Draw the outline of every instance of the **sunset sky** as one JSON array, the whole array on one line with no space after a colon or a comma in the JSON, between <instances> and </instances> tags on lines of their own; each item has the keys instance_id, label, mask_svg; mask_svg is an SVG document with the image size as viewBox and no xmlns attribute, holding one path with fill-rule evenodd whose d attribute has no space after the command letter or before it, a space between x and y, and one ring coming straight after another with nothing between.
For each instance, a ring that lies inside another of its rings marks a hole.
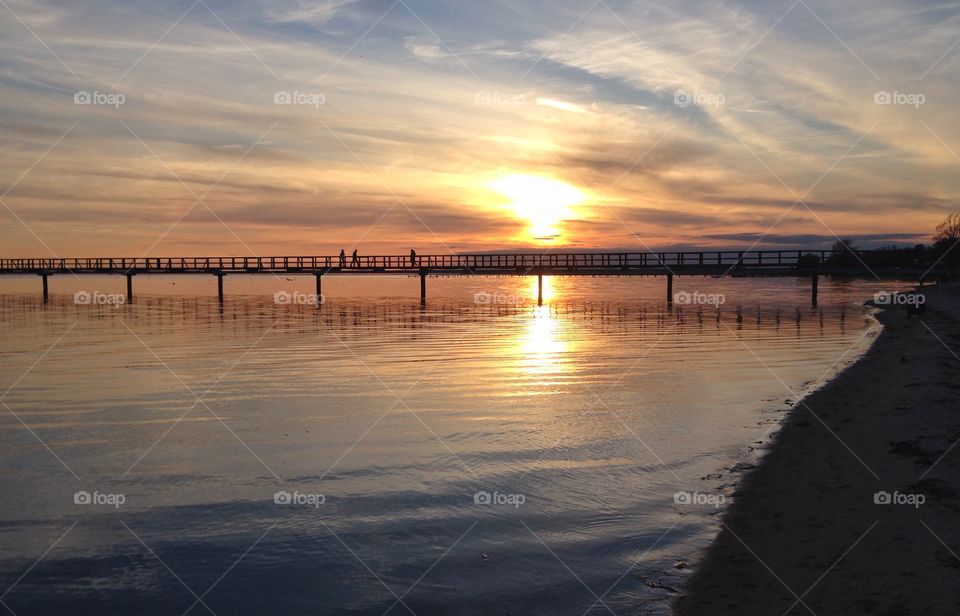
<instances>
[{"instance_id":1,"label":"sunset sky","mask_svg":"<svg viewBox=\"0 0 960 616\"><path fill-rule=\"evenodd\" d=\"M158 2L0 0L0 232L2 256L80 256L325 254L357 245L364 254L538 248L748 246L762 236L761 247L827 247L839 236L857 238L860 245L927 242L937 222L960 207L960 6L949 3L868 0L629 2L606 0L441 3L418 0L195 0Z\"/></svg>"}]
</instances>

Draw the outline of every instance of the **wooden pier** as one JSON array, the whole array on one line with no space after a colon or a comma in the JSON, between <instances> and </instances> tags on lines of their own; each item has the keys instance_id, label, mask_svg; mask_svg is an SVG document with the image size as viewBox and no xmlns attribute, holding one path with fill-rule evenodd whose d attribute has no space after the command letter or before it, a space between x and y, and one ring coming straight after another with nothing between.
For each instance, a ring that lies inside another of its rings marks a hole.
<instances>
[{"instance_id":1,"label":"wooden pier","mask_svg":"<svg viewBox=\"0 0 960 616\"><path fill-rule=\"evenodd\" d=\"M419 277L421 302L426 300L426 280L428 276L538 276L539 300L542 304L542 276L667 276L667 303L673 303L673 276L798 276L811 278L811 301L816 306L819 276L872 277L878 276L922 279L942 275L946 268L938 265L933 255L909 251L865 250L837 252L828 250L648 252L514 253L459 254L409 256L383 255L350 257L324 256L229 257L51 258L0 259L0 275L37 275L42 278L44 302L48 300L48 277L55 275L122 275L126 277L128 302L133 299L133 277L147 275L211 275L217 277L218 297L223 301L223 277L229 275L311 275L315 277L317 295L321 295L321 279L327 275L398 275Z\"/></svg>"}]
</instances>

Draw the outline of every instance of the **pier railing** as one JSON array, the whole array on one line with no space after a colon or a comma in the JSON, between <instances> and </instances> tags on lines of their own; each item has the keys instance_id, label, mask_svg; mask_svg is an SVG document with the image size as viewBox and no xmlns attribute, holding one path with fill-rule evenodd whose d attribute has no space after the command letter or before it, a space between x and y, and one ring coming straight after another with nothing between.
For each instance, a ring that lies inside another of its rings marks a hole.
<instances>
[{"instance_id":1,"label":"pier railing","mask_svg":"<svg viewBox=\"0 0 960 616\"><path fill-rule=\"evenodd\" d=\"M219 257L53 258L0 259L0 273L186 273L250 273L295 272L319 273L354 272L415 273L425 269L435 273L451 273L511 272L521 270L578 270L611 271L647 269L662 270L696 268L812 268L919 267L928 261L927 256L909 251L863 251L851 252L793 251L623 252L524 254L520 253L420 255L413 257L406 255L322 256Z\"/></svg>"},{"instance_id":2,"label":"pier railing","mask_svg":"<svg viewBox=\"0 0 960 616\"><path fill-rule=\"evenodd\" d=\"M420 276L420 302L426 302L426 277L441 275L532 275L538 276L538 303L542 303L542 276L574 275L597 276L666 275L667 303L673 302L673 275L735 275L748 276L781 275L810 276L812 305L817 303L818 276L822 274L861 276L883 271L902 275L916 272L921 280L939 263L931 252L906 250L868 251L747 251L602 252L586 253L515 253L412 255L226 257L52 258L0 259L0 275L35 274L41 276L44 304L49 298L48 277L60 274L120 274L126 276L127 300L132 300L134 275L211 274L216 276L218 297L223 302L223 277L235 274L303 274L316 276L316 295L321 298L321 279L327 274L395 274Z\"/></svg>"}]
</instances>

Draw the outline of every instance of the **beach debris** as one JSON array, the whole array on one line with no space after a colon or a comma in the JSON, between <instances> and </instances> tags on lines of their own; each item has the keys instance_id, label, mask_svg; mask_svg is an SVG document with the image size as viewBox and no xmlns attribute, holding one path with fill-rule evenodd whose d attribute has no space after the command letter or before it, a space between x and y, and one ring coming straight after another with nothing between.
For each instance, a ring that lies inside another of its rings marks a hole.
<instances>
[{"instance_id":1,"label":"beach debris","mask_svg":"<svg viewBox=\"0 0 960 616\"><path fill-rule=\"evenodd\" d=\"M689 563L686 563L688 562L681 560L679 560L674 563L674 567L677 569L685 569L689 568Z\"/></svg>"},{"instance_id":2,"label":"beach debris","mask_svg":"<svg viewBox=\"0 0 960 616\"><path fill-rule=\"evenodd\" d=\"M662 583L662 582L652 579L642 573L638 573L637 576L644 584L651 588L658 589L662 589L667 591L671 593L677 593L680 591L675 588Z\"/></svg>"}]
</instances>

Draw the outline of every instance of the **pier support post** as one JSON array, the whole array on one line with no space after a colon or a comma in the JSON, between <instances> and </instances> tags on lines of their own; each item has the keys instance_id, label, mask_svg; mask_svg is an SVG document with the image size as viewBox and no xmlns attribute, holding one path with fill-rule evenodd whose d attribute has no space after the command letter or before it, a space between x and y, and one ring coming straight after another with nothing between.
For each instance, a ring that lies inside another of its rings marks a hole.
<instances>
[{"instance_id":1,"label":"pier support post","mask_svg":"<svg viewBox=\"0 0 960 616\"><path fill-rule=\"evenodd\" d=\"M224 298L223 289L223 273L217 273L218 298L219 303L223 303Z\"/></svg>"},{"instance_id":2,"label":"pier support post","mask_svg":"<svg viewBox=\"0 0 960 616\"><path fill-rule=\"evenodd\" d=\"M126 274L126 302L131 304L133 297L132 274Z\"/></svg>"},{"instance_id":3,"label":"pier support post","mask_svg":"<svg viewBox=\"0 0 960 616\"><path fill-rule=\"evenodd\" d=\"M318 308L322 303L322 286L321 282L322 274L317 273L315 276L315 281L316 297Z\"/></svg>"},{"instance_id":4,"label":"pier support post","mask_svg":"<svg viewBox=\"0 0 960 616\"><path fill-rule=\"evenodd\" d=\"M543 278L542 274L538 274L538 306L542 306L543 302Z\"/></svg>"},{"instance_id":5,"label":"pier support post","mask_svg":"<svg viewBox=\"0 0 960 616\"><path fill-rule=\"evenodd\" d=\"M419 276L420 274L420 300L421 304L425 304L426 300L426 272L423 270L421 270Z\"/></svg>"},{"instance_id":6,"label":"pier support post","mask_svg":"<svg viewBox=\"0 0 960 616\"><path fill-rule=\"evenodd\" d=\"M42 280L42 288L43 302L44 304L48 303L48 275L44 273L45 274L41 274Z\"/></svg>"},{"instance_id":7,"label":"pier support post","mask_svg":"<svg viewBox=\"0 0 960 616\"><path fill-rule=\"evenodd\" d=\"M668 272L667 277L667 288L666 292L667 296L667 301L668 305L673 305L673 274Z\"/></svg>"},{"instance_id":8,"label":"pier support post","mask_svg":"<svg viewBox=\"0 0 960 616\"><path fill-rule=\"evenodd\" d=\"M813 307L816 307L818 303L818 274L812 274L812 292L811 299Z\"/></svg>"}]
</instances>

